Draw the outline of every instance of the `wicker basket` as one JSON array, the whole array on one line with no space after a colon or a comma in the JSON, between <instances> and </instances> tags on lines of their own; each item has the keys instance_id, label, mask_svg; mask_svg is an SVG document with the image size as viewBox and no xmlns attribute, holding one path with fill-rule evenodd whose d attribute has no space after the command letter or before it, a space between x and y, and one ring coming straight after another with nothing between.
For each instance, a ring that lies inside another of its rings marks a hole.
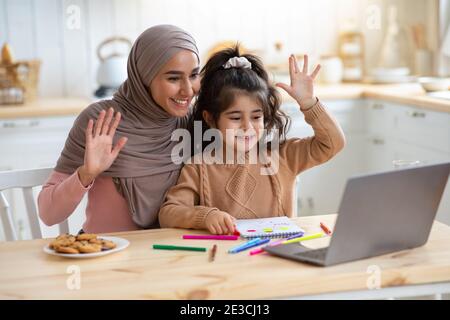
<instances>
[{"instance_id":1,"label":"wicker basket","mask_svg":"<svg viewBox=\"0 0 450 320\"><path fill-rule=\"evenodd\" d=\"M41 64L40 60L31 60L27 61L20 61L10 64L0 64L0 105L11 104L21 104L32 101L37 97L37 89L39 77L40 64Z\"/></svg>"}]
</instances>

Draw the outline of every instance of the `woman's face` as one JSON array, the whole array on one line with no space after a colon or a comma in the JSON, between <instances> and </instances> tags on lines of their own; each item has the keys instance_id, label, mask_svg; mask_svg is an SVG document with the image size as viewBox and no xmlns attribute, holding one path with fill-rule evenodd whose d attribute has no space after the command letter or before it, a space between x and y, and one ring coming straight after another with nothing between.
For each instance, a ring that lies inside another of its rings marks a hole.
<instances>
[{"instance_id":1,"label":"woman's face","mask_svg":"<svg viewBox=\"0 0 450 320\"><path fill-rule=\"evenodd\" d=\"M212 118L207 111L204 111L203 117L210 127L215 127L220 131L226 145L230 147L236 152L247 152L256 146L263 134L264 124L264 115L263 110L256 98L246 94L242 94L235 97L231 106L221 113L216 125L214 125Z\"/></svg>"},{"instance_id":2,"label":"woman's face","mask_svg":"<svg viewBox=\"0 0 450 320\"><path fill-rule=\"evenodd\" d=\"M184 117L188 112L189 107L193 98L197 93L200 87L199 70L199 65L197 57L194 53L188 50L182 50L173 56L161 69L150 84L150 94L158 105L171 115L177 117Z\"/></svg>"}]
</instances>

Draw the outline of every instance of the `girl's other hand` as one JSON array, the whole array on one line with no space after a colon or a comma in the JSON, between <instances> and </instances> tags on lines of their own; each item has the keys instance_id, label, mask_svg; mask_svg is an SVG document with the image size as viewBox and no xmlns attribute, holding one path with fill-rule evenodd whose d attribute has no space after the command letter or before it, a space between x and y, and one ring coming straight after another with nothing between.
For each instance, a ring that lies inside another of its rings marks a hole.
<instances>
[{"instance_id":1,"label":"girl's other hand","mask_svg":"<svg viewBox=\"0 0 450 320\"><path fill-rule=\"evenodd\" d=\"M205 223L206 227L211 234L224 235L228 234L232 235L235 231L235 218L229 214L225 212L221 211L211 212L211 213L206 216Z\"/></svg>"},{"instance_id":2,"label":"girl's other hand","mask_svg":"<svg viewBox=\"0 0 450 320\"><path fill-rule=\"evenodd\" d=\"M94 126L94 121L90 118L85 132L86 138L84 161L84 165L78 169L80 180L84 186L88 186L97 176L110 167L127 141L126 137L121 137L113 148L113 137L120 121L121 116L120 112L117 112L114 117L114 109L110 108L106 113L105 109L101 111L97 120Z\"/></svg>"},{"instance_id":3,"label":"girl's other hand","mask_svg":"<svg viewBox=\"0 0 450 320\"><path fill-rule=\"evenodd\" d=\"M290 78L291 84L289 85L282 83L278 83L275 85L283 89L293 98L298 102L302 110L307 109L316 103L316 99L314 95L313 83L320 69L320 64L316 66L313 72L308 76L308 55L304 55L303 68L301 72L296 58L293 54L289 58L289 66Z\"/></svg>"}]
</instances>

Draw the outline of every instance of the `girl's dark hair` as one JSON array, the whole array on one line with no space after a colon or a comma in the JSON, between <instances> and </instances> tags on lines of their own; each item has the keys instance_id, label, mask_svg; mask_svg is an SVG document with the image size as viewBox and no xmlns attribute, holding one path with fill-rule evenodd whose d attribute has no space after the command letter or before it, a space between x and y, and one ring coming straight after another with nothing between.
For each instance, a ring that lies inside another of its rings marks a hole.
<instances>
[{"instance_id":1,"label":"girl's dark hair","mask_svg":"<svg viewBox=\"0 0 450 320\"><path fill-rule=\"evenodd\" d=\"M259 102L263 110L264 118L264 125L265 129L278 129L280 145L286 138L286 134L290 125L290 118L280 109L281 103L281 99L277 90L270 82L268 75L261 61L257 56L250 54L241 54L238 43L235 47L222 50L214 54L207 62L201 71L201 87L199 91L197 99L194 105L193 116L193 121L202 121L202 135L209 127L203 118L203 111L208 111L216 123L221 115L234 101L237 94L241 93L248 94L256 98ZM230 68L226 69L222 66L232 57L244 57L252 64L251 69L239 68ZM203 143L202 151L207 144Z\"/></svg>"}]
</instances>

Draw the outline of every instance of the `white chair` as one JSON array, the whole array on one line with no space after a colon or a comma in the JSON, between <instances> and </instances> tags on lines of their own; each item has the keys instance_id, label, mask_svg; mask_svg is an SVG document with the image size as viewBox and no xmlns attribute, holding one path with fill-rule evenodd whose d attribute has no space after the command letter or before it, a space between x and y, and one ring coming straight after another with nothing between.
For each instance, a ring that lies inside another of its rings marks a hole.
<instances>
[{"instance_id":1,"label":"white chair","mask_svg":"<svg viewBox=\"0 0 450 320\"><path fill-rule=\"evenodd\" d=\"M18 239L17 236L10 207L3 193L3 191L14 188L18 188L22 189L24 199L29 223L31 230L32 239L42 238L42 231L40 226L37 208L33 195L33 187L43 185L49 176L53 169L54 168L40 168L38 169L20 170L4 171L0 172L0 215L5 237L7 241L13 241ZM60 233L68 233L69 231L68 221L66 220L58 225Z\"/></svg>"}]
</instances>

